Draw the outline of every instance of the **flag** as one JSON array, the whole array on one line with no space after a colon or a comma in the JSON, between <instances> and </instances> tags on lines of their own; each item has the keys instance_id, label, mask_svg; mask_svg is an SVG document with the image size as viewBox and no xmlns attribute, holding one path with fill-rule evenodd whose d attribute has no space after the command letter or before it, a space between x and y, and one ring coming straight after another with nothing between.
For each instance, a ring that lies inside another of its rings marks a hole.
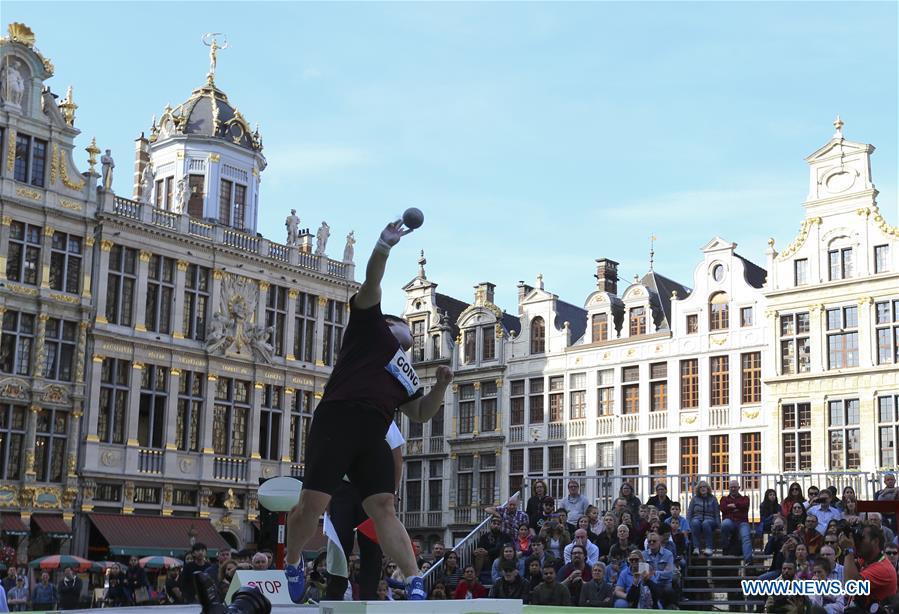
<instances>
[{"instance_id":1,"label":"flag","mask_svg":"<svg viewBox=\"0 0 899 614\"><path fill-rule=\"evenodd\" d=\"M323 532L328 538L326 553L326 569L329 574L346 578L348 577L348 563L338 536L329 514L325 511L323 523Z\"/></svg>"}]
</instances>

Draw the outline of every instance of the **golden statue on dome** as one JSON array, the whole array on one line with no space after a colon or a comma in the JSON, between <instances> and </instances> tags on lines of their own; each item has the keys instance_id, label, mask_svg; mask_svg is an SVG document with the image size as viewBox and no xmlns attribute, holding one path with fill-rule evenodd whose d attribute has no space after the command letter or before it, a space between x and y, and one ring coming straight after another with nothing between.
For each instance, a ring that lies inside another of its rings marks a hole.
<instances>
[{"instance_id":1,"label":"golden statue on dome","mask_svg":"<svg viewBox=\"0 0 899 614\"><path fill-rule=\"evenodd\" d=\"M210 85L214 85L214 80L217 62L217 51L227 49L229 45L227 39L223 33L205 33L201 39L203 44L210 47L210 69L207 75L207 81ZM223 42L219 44L219 36Z\"/></svg>"}]
</instances>

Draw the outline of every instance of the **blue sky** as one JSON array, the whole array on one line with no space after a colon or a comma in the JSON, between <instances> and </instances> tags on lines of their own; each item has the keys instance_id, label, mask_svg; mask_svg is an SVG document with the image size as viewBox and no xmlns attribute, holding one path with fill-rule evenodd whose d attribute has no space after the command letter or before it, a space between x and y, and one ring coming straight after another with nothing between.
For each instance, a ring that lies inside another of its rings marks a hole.
<instances>
[{"instance_id":1,"label":"blue sky","mask_svg":"<svg viewBox=\"0 0 899 614\"><path fill-rule=\"evenodd\" d=\"M56 74L48 83L61 96L73 84L82 149L94 135L102 148L112 148L120 169L131 167L134 139L168 103L179 104L204 80L209 56L199 37L207 31L227 32L231 47L219 54L217 83L251 123L259 122L269 166L262 176L260 231L283 242L283 218L295 207L305 226L331 225L330 255L341 257L344 235L355 229L357 262L362 264L385 222L411 204L423 209L427 222L395 248L384 284L384 310L402 309L401 286L416 275L418 251L426 250L428 276L445 293L470 301L477 281L495 282L499 307L515 313L516 283L543 273L547 289L580 306L594 287L594 258L618 259L624 280L647 271L650 234L656 234L656 270L690 286L702 245L715 235L738 243L741 254L761 264L768 237L785 247L800 225L807 186L806 156L829 140L837 112L844 118L846 138L875 144L874 179L887 220L897 224L897 2L623 3L56 3L3 1L2 21L23 21L35 31L38 48L55 62ZM117 192L130 194L125 172L117 174Z\"/></svg>"}]
</instances>

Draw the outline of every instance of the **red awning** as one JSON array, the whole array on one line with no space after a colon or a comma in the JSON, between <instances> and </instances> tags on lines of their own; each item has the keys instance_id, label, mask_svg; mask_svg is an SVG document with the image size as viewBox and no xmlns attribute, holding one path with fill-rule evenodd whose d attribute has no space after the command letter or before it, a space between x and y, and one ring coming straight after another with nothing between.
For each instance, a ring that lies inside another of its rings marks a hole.
<instances>
[{"instance_id":1,"label":"red awning","mask_svg":"<svg viewBox=\"0 0 899 614\"><path fill-rule=\"evenodd\" d=\"M40 531L52 537L67 538L71 536L72 531L68 524L64 521L62 517L58 515L40 514L34 514L31 518Z\"/></svg>"},{"instance_id":2,"label":"red awning","mask_svg":"<svg viewBox=\"0 0 899 614\"><path fill-rule=\"evenodd\" d=\"M11 535L24 536L30 534L30 530L22 521L19 514L2 514L2 525L0 525L0 530L4 534Z\"/></svg>"},{"instance_id":3,"label":"red awning","mask_svg":"<svg viewBox=\"0 0 899 614\"><path fill-rule=\"evenodd\" d=\"M217 532L208 519L135 515L97 514L89 514L90 520L108 543L111 555L159 555L180 557L191 548L190 534L194 534L195 541L204 543L211 554L230 547L221 535Z\"/></svg>"}]
</instances>

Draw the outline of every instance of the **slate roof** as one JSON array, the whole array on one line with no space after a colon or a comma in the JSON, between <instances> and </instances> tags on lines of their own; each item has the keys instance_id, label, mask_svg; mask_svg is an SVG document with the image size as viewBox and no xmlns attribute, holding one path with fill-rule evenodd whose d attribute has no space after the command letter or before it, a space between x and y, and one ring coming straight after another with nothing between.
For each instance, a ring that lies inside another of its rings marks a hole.
<instances>
[{"instance_id":1,"label":"slate roof","mask_svg":"<svg viewBox=\"0 0 899 614\"><path fill-rule=\"evenodd\" d=\"M661 329L671 329L671 291L676 291L679 299L683 299L691 293L691 289L654 271L650 271L641 279L641 283L649 290L651 295L650 302L654 312L660 315L657 325Z\"/></svg>"},{"instance_id":2,"label":"slate roof","mask_svg":"<svg viewBox=\"0 0 899 614\"><path fill-rule=\"evenodd\" d=\"M743 262L745 267L745 273L744 278L752 287L759 289L764 286L767 275L767 271L766 270L738 254L733 254Z\"/></svg>"},{"instance_id":3,"label":"slate roof","mask_svg":"<svg viewBox=\"0 0 899 614\"><path fill-rule=\"evenodd\" d=\"M557 329L562 329L565 321L569 321L571 336L571 343L575 342L583 336L586 330L587 316L587 311L582 308L560 300L556 300L556 310L557 314L554 323Z\"/></svg>"}]
</instances>

